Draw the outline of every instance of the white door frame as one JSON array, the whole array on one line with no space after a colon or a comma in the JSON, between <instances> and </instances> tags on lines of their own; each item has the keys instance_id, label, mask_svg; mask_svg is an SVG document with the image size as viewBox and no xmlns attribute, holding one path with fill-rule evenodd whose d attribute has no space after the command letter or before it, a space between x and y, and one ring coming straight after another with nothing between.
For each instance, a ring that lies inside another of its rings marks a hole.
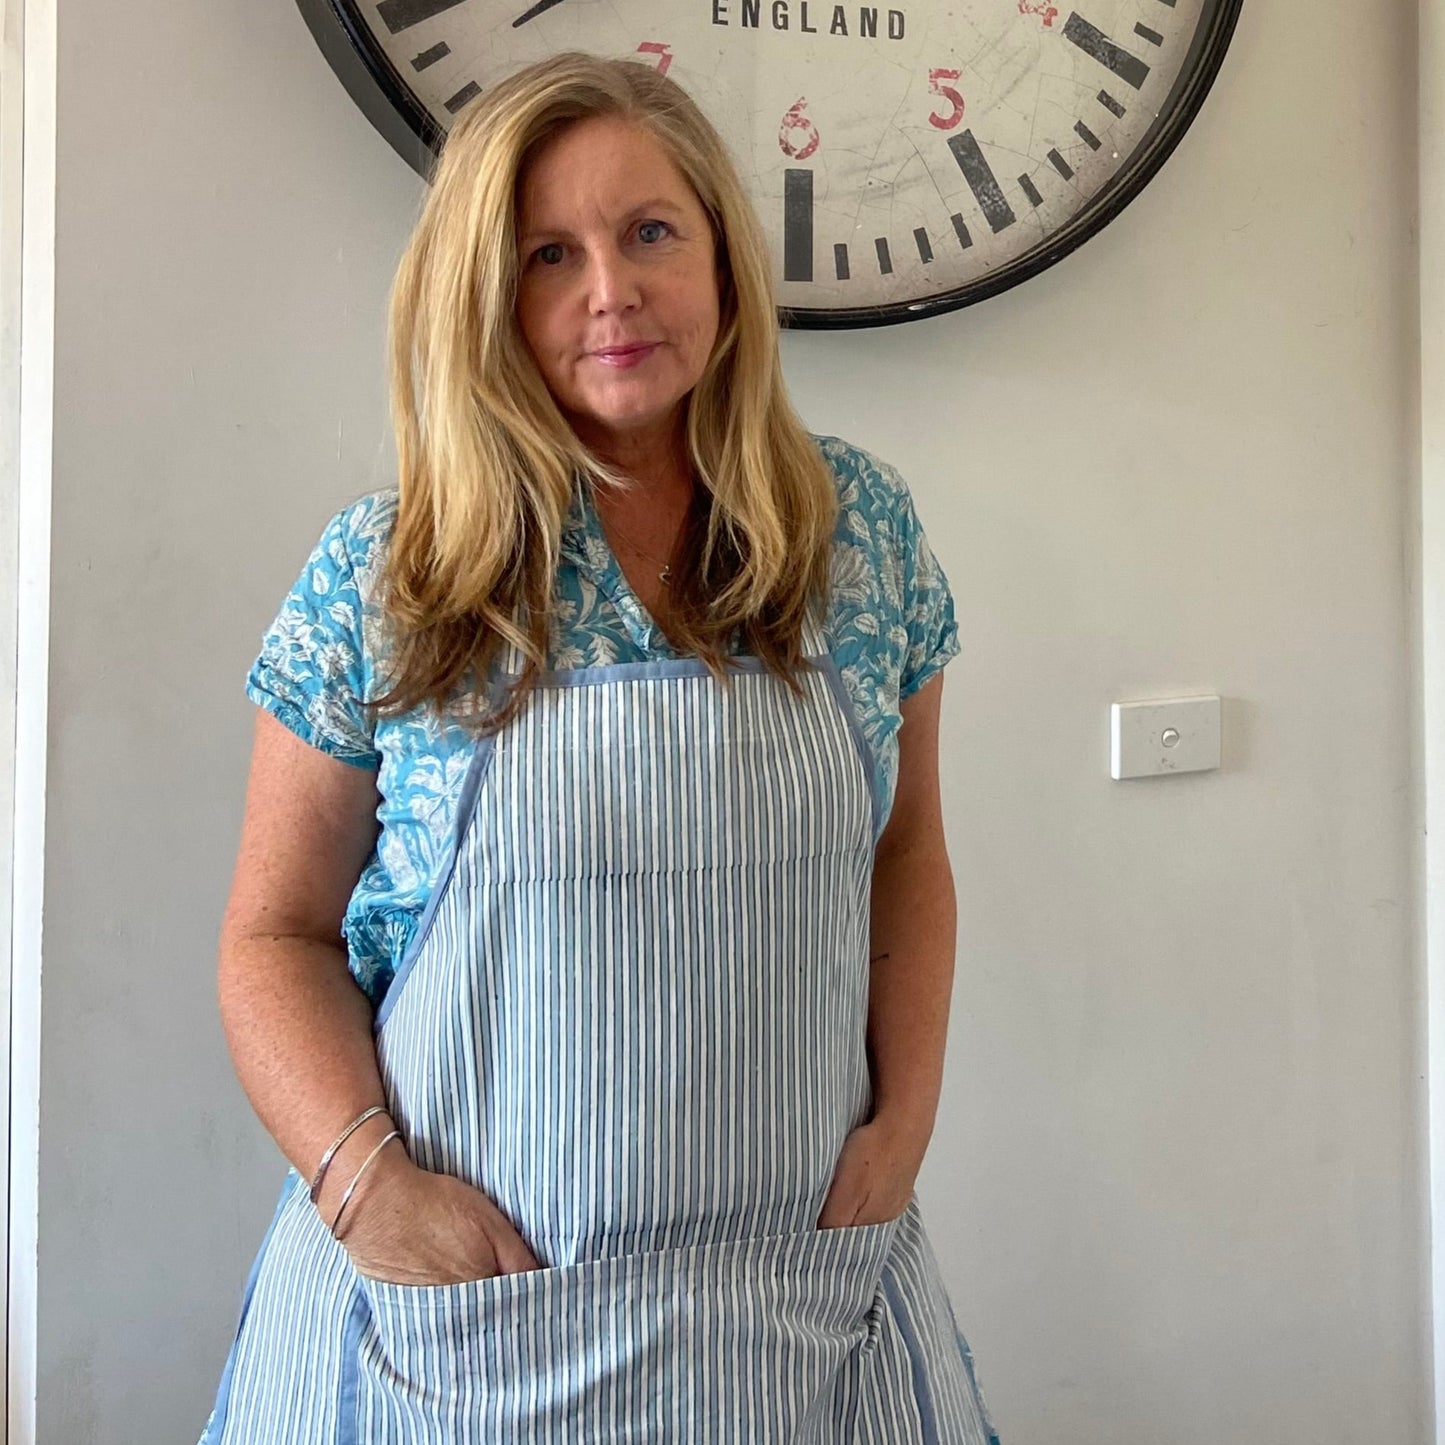
<instances>
[{"instance_id":1,"label":"white door frame","mask_svg":"<svg viewBox=\"0 0 1445 1445\"><path fill-rule=\"evenodd\" d=\"M14 820L9 830L0 825L0 996L7 1014L0 1032L0 1079L8 1079L8 1110L0 1110L0 1158L9 1158L5 1204L9 1255L0 1293L6 1324L0 1385L0 1445L36 1445L41 922L44 849L53 394L56 87L56 0L0 0L0 412L0 820Z\"/></svg>"},{"instance_id":2,"label":"white door frame","mask_svg":"<svg viewBox=\"0 0 1445 1445\"><path fill-rule=\"evenodd\" d=\"M1437 0L1421 0L1419 15L1419 189L1420 385L1419 572L1420 576L1418 750L1424 777L1421 901L1423 909L1425 1036L1423 1043L1427 1081L1431 1347L1433 1356L1434 1440L1445 1445L1441 1403L1445 1398L1445 1215L1445 276L1440 275L1445 256L1445 17Z\"/></svg>"}]
</instances>

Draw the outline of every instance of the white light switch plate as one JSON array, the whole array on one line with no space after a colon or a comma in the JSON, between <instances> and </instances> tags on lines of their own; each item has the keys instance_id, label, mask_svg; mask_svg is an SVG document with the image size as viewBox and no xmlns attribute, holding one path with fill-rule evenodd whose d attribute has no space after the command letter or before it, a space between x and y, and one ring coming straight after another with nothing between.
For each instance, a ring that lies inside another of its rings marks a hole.
<instances>
[{"instance_id":1,"label":"white light switch plate","mask_svg":"<svg viewBox=\"0 0 1445 1445\"><path fill-rule=\"evenodd\" d=\"M1204 696L1112 704L1111 774L1115 780L1218 769L1221 756L1220 697Z\"/></svg>"}]
</instances>

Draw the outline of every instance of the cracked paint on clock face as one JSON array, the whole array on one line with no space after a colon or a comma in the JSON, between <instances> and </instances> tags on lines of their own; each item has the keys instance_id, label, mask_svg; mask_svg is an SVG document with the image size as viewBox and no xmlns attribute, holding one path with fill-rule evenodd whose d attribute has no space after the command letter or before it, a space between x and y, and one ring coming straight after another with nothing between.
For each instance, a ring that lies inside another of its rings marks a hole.
<instances>
[{"instance_id":1,"label":"cracked paint on clock face","mask_svg":"<svg viewBox=\"0 0 1445 1445\"><path fill-rule=\"evenodd\" d=\"M638 59L682 82L727 139L773 242L778 301L802 324L868 324L948 309L1034 273L1104 223L1162 159L1195 110L1222 57L1240 0L994 0L894 0L876 5L813 0L421 0L349 0L355 21L443 132L466 102L518 66L567 48Z\"/></svg>"}]
</instances>

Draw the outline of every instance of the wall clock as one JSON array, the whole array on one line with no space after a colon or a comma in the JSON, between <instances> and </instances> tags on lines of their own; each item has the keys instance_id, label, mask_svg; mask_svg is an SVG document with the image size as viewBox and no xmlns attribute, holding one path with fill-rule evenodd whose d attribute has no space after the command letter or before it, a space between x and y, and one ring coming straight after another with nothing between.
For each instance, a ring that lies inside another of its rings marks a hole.
<instances>
[{"instance_id":1,"label":"wall clock","mask_svg":"<svg viewBox=\"0 0 1445 1445\"><path fill-rule=\"evenodd\" d=\"M1154 175L1195 117L1219 69L1240 9L1239 0L1024 0L589 0L297 0L314 37L359 107L402 156L424 175L459 109L502 75L563 48L634 57L668 72L692 93L727 137L772 239L783 324L807 327L867 326L910 320L967 305L1032 277L1108 224Z\"/></svg>"}]
</instances>

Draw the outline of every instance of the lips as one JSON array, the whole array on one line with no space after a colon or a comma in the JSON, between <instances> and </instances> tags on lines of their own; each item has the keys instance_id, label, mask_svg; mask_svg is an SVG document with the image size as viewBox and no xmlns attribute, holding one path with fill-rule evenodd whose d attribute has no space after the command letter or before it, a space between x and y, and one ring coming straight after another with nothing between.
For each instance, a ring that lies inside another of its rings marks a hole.
<instances>
[{"instance_id":1,"label":"lips","mask_svg":"<svg viewBox=\"0 0 1445 1445\"><path fill-rule=\"evenodd\" d=\"M638 365L657 349L658 343L630 343L624 345L599 348L589 354L600 363L612 367L623 368Z\"/></svg>"}]
</instances>

